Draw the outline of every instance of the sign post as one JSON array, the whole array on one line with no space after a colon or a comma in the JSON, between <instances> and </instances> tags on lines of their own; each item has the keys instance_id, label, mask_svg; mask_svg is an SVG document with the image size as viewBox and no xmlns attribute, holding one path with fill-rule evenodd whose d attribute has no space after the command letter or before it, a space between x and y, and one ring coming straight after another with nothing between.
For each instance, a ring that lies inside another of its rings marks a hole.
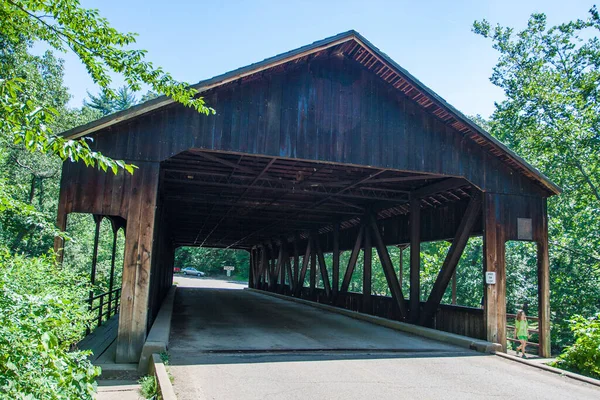
<instances>
[{"instance_id":1,"label":"sign post","mask_svg":"<svg viewBox=\"0 0 600 400\"><path fill-rule=\"evenodd\" d=\"M231 275L231 271L235 270L233 266L224 266L223 269L227 271L227 276L230 277Z\"/></svg>"}]
</instances>

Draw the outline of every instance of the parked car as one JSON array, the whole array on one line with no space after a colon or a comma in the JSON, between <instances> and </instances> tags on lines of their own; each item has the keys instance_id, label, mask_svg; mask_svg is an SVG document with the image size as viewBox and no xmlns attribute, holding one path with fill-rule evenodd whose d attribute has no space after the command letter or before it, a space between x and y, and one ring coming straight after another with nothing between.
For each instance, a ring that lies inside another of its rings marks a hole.
<instances>
[{"instance_id":1,"label":"parked car","mask_svg":"<svg viewBox=\"0 0 600 400\"><path fill-rule=\"evenodd\" d=\"M174 273L179 273L181 272L181 268L179 267L174 267L173 269Z\"/></svg>"},{"instance_id":2,"label":"parked car","mask_svg":"<svg viewBox=\"0 0 600 400\"><path fill-rule=\"evenodd\" d=\"M201 276L199 277L205 276L205 273L196 269L192 267L187 267L181 270L181 273L182 271L184 275L188 275Z\"/></svg>"}]
</instances>

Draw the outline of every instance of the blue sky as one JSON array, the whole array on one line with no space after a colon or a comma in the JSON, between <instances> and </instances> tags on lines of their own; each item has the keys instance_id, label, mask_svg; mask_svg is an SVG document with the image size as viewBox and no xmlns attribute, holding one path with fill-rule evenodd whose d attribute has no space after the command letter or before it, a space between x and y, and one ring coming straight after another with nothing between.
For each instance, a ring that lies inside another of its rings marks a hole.
<instances>
[{"instance_id":1,"label":"blue sky","mask_svg":"<svg viewBox=\"0 0 600 400\"><path fill-rule=\"evenodd\" d=\"M83 6L97 9L119 30L139 33L137 48L148 50L148 59L171 73L177 79L193 83L354 28L411 73L465 114L489 116L494 111L494 102L502 99L502 91L491 84L489 78L498 55L491 47L491 42L470 32L473 21L484 18L493 23L520 28L524 27L530 14L534 12L546 12L550 24L586 17L592 1L519 0L483 1L468 0L392 1L292 1L255 1L113 0L91 1L82 0ZM73 96L71 105L80 106L88 91L95 93L97 89L77 59L72 54L64 54L66 72L65 81ZM115 77L115 86L121 84L121 80Z\"/></svg>"}]
</instances>

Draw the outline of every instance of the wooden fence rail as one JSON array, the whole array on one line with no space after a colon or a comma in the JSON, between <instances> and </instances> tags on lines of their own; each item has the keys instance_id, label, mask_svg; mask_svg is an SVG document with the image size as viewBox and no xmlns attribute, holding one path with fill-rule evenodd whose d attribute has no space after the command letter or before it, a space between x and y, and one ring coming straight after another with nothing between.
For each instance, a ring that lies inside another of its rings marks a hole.
<instances>
[{"instance_id":1,"label":"wooden fence rail","mask_svg":"<svg viewBox=\"0 0 600 400\"><path fill-rule=\"evenodd\" d=\"M120 302L121 288L118 288L90 297L87 301L89 305L89 310L93 312L97 311L97 316L95 320L98 327L100 326L118 312Z\"/></svg>"}]
</instances>

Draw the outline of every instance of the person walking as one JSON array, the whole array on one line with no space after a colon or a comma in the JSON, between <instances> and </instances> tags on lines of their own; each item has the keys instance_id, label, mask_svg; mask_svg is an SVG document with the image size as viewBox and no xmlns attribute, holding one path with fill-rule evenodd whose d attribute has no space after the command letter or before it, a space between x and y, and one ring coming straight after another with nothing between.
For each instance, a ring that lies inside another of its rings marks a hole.
<instances>
[{"instance_id":1,"label":"person walking","mask_svg":"<svg viewBox=\"0 0 600 400\"><path fill-rule=\"evenodd\" d=\"M522 353L522 357L526 358L525 354L526 344L528 337L528 327L527 318L523 310L518 310L515 320L515 338L519 340L520 344L516 349L517 356L519 356L519 349Z\"/></svg>"}]
</instances>

